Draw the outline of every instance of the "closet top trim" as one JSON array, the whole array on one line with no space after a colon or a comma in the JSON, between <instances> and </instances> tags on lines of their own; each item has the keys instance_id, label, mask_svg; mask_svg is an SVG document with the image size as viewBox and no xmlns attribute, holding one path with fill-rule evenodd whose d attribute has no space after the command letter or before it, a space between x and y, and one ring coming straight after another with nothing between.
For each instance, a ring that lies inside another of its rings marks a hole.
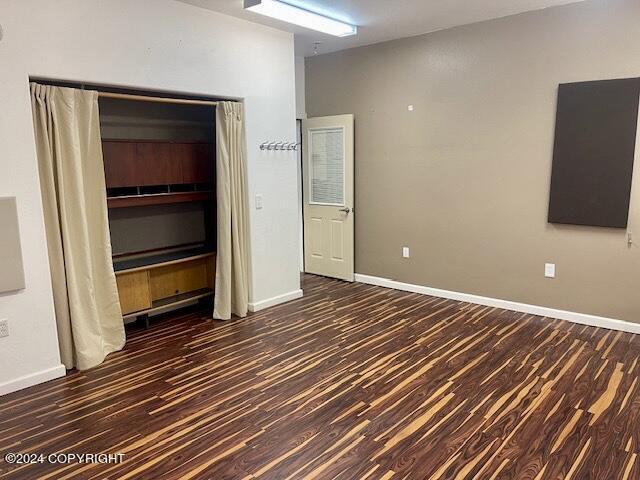
<instances>
[{"instance_id":1,"label":"closet top trim","mask_svg":"<svg viewBox=\"0 0 640 480\"><path fill-rule=\"evenodd\" d=\"M138 95L118 93L108 92L99 92L99 97L106 98L111 98L127 100L140 101L159 103L181 104L192 105L196 105L217 106L219 102L213 101L172 98L147 96L145 95Z\"/></svg>"}]
</instances>

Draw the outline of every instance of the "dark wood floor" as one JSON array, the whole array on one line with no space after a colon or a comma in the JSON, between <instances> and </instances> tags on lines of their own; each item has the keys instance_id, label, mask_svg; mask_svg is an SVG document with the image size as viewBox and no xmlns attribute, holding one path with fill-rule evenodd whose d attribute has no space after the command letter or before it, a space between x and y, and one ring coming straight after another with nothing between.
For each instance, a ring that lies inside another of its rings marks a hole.
<instances>
[{"instance_id":1,"label":"dark wood floor","mask_svg":"<svg viewBox=\"0 0 640 480\"><path fill-rule=\"evenodd\" d=\"M130 332L126 350L113 355L98 368L0 398L0 452L124 453L124 464L24 465L10 468L0 460L0 478L102 478L363 479L636 479L640 478L640 385L640 340L636 336L475 305L308 276L304 278L305 298L233 322L211 324L196 313L158 323L149 330Z\"/></svg>"}]
</instances>

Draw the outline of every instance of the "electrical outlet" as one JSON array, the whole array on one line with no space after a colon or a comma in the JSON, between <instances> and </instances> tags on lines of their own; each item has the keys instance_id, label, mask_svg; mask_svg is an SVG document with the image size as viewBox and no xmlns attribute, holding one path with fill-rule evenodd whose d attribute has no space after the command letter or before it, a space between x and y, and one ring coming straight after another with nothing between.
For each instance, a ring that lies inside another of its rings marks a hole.
<instances>
[{"instance_id":1,"label":"electrical outlet","mask_svg":"<svg viewBox=\"0 0 640 480\"><path fill-rule=\"evenodd\" d=\"M408 111L414 111L414 105L408 105Z\"/></svg>"},{"instance_id":2,"label":"electrical outlet","mask_svg":"<svg viewBox=\"0 0 640 480\"><path fill-rule=\"evenodd\" d=\"M545 266L545 277L548 278L555 278L556 274L556 264L546 263Z\"/></svg>"},{"instance_id":3,"label":"electrical outlet","mask_svg":"<svg viewBox=\"0 0 640 480\"><path fill-rule=\"evenodd\" d=\"M0 338L3 337L8 337L9 335L8 323L8 319L0 319Z\"/></svg>"},{"instance_id":4,"label":"electrical outlet","mask_svg":"<svg viewBox=\"0 0 640 480\"><path fill-rule=\"evenodd\" d=\"M257 210L259 210L263 208L263 199L262 195L256 195L255 198L255 206Z\"/></svg>"},{"instance_id":5,"label":"electrical outlet","mask_svg":"<svg viewBox=\"0 0 640 480\"><path fill-rule=\"evenodd\" d=\"M404 258L410 258L410 251L409 247L403 247L402 252L403 259Z\"/></svg>"}]
</instances>

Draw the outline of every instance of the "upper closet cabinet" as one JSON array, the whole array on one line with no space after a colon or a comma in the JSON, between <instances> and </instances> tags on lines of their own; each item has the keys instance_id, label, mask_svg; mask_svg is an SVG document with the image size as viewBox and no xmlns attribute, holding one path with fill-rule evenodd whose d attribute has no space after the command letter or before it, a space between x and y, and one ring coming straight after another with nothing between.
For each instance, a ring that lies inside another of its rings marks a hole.
<instances>
[{"instance_id":1,"label":"upper closet cabinet","mask_svg":"<svg viewBox=\"0 0 640 480\"><path fill-rule=\"evenodd\" d=\"M214 189L215 141L215 111L212 107L202 106L150 103L105 98L100 100L100 111L105 175L109 208L115 208L211 200Z\"/></svg>"},{"instance_id":2,"label":"upper closet cabinet","mask_svg":"<svg viewBox=\"0 0 640 480\"><path fill-rule=\"evenodd\" d=\"M113 139L103 141L103 151L106 181L107 188L116 188L161 185L201 184L211 182L213 178L213 145L208 142L183 142L159 140L154 141L144 140L120 140Z\"/></svg>"}]
</instances>

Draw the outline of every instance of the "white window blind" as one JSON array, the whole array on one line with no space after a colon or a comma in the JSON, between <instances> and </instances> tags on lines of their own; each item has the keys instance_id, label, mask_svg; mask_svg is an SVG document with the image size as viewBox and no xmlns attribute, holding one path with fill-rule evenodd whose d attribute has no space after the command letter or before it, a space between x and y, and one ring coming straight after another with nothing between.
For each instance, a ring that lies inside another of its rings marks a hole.
<instances>
[{"instance_id":1,"label":"white window blind","mask_svg":"<svg viewBox=\"0 0 640 480\"><path fill-rule=\"evenodd\" d=\"M344 133L342 128L330 128L326 129L315 129L310 131L311 153L310 184L311 203L338 205L344 205Z\"/></svg>"}]
</instances>

